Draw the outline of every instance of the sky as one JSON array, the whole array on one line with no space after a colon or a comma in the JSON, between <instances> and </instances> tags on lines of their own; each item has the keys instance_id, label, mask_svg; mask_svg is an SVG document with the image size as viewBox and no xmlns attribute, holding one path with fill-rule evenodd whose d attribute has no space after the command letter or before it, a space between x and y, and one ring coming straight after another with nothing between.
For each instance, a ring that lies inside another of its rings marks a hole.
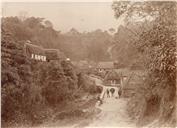
<instances>
[{"instance_id":1,"label":"sky","mask_svg":"<svg viewBox=\"0 0 177 128\"><path fill-rule=\"evenodd\" d=\"M107 30L111 28L117 29L118 27L122 22L121 20L116 20L114 16L114 12L111 7L112 2L108 1L110 2L4 2L2 5L2 15L6 17L9 16L19 16L20 12L27 12L27 16L41 17L51 21L52 22L55 29L62 32L66 32L70 30L72 28L74 28L81 32L87 32L92 31L98 29Z\"/></svg>"}]
</instances>

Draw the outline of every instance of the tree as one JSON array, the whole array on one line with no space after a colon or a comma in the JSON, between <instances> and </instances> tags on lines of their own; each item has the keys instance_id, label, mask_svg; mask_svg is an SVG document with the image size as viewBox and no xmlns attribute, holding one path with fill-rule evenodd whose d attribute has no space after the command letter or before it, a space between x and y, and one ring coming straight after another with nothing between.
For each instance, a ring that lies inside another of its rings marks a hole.
<instances>
[{"instance_id":1,"label":"tree","mask_svg":"<svg viewBox=\"0 0 177 128\"><path fill-rule=\"evenodd\" d=\"M2 65L1 63L2 69L1 91L2 95L2 117L3 121L9 121L14 120L19 121L21 120L15 117L18 116L23 113L24 114L25 112L29 112L29 108L31 109L29 104L31 103L30 91L30 87L31 87L33 83L32 78L32 74L30 66L30 62L25 56L23 52L23 43L21 42L15 42L11 35L3 26L2 31L2 39L1 43L2 53ZM25 118L24 116L22 120L26 119Z\"/></svg>"},{"instance_id":2,"label":"tree","mask_svg":"<svg viewBox=\"0 0 177 128\"><path fill-rule=\"evenodd\" d=\"M145 117L148 112L151 111L151 116L158 113L161 121L165 122L170 121L169 123L175 124L175 118L173 113L175 113L175 90L176 86L175 78L176 80L175 73L175 61L176 37L177 29L176 21L177 17L176 12L176 2L161 2L155 1L153 2L136 2L130 3L126 2L120 3L122 2L117 2L113 3L113 8L116 14L115 14L117 18L124 14L128 22L133 22L135 17L136 18L142 19L143 24L147 20L152 23L150 29L145 29L139 34L139 38L134 44L138 50L140 54L144 55L144 62L146 69L148 73L147 79L143 87L143 89L146 91L140 95L144 95L145 101L144 103L141 102L137 103L145 106L143 111L139 113L141 117ZM141 118L142 121L146 118ZM135 97L138 98L138 96Z\"/></svg>"},{"instance_id":3,"label":"tree","mask_svg":"<svg viewBox=\"0 0 177 128\"><path fill-rule=\"evenodd\" d=\"M48 20L47 20L43 23L45 23L45 27L49 28L53 28L53 24Z\"/></svg>"},{"instance_id":4,"label":"tree","mask_svg":"<svg viewBox=\"0 0 177 128\"><path fill-rule=\"evenodd\" d=\"M115 29L114 28L110 28L109 31L112 35L113 34L115 33Z\"/></svg>"}]
</instances>

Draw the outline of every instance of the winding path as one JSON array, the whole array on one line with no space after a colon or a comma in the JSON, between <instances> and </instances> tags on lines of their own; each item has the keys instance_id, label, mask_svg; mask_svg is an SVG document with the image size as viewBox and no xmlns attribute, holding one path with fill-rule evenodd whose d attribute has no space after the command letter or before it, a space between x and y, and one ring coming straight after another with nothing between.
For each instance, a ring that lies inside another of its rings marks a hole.
<instances>
[{"instance_id":1,"label":"winding path","mask_svg":"<svg viewBox=\"0 0 177 128\"><path fill-rule=\"evenodd\" d=\"M108 98L105 97L102 105L100 106L97 105L95 106L101 110L101 113L96 116L94 120L86 127L92 127L90 128L97 127L131 127L135 128L136 126L135 122L132 121L128 115L127 111L126 111L128 99L126 98L121 98L115 99L114 97ZM97 78L94 78L96 84L101 86L104 87L104 86L101 80Z\"/></svg>"},{"instance_id":2,"label":"winding path","mask_svg":"<svg viewBox=\"0 0 177 128\"><path fill-rule=\"evenodd\" d=\"M88 110L85 109L84 111L92 111L92 108L95 113L98 109L102 111L100 111L97 113L93 114L93 116L89 116L88 118L77 118L74 120L75 118L67 118L60 120L61 119L54 121L52 120L40 126L51 127L64 127L62 126L73 128L92 128L96 127L103 128L108 128L112 127L117 128L134 128L136 127L136 123L132 120L130 118L126 110L128 106L127 107L127 103L129 99L125 98L120 98L116 99L115 97L111 97L109 98L105 97L102 105L98 106L98 104L95 105L95 106L97 109L94 108L94 106L90 109L88 107ZM96 82L103 86L104 86L101 81L97 78Z\"/></svg>"},{"instance_id":3,"label":"winding path","mask_svg":"<svg viewBox=\"0 0 177 128\"><path fill-rule=\"evenodd\" d=\"M98 115L97 116L87 127L131 127L135 128L136 127L135 122L132 121L129 117L126 111L126 107L127 101L129 99L124 99L106 98L103 104L97 108L101 109L101 113Z\"/></svg>"}]
</instances>

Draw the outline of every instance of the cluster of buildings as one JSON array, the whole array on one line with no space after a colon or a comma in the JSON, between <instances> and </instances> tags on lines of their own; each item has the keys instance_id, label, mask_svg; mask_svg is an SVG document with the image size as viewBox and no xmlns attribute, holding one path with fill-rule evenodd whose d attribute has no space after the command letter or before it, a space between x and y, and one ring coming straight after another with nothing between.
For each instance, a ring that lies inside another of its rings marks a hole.
<instances>
[{"instance_id":1,"label":"cluster of buildings","mask_svg":"<svg viewBox=\"0 0 177 128\"><path fill-rule=\"evenodd\" d=\"M127 91L125 92L132 93L131 91L133 90L142 84L142 80L145 78L145 74L144 71L140 70L133 70L129 68L122 68L118 66L117 62L111 61L97 62L83 60L77 61L72 61L63 54L60 50L56 49L46 49L36 45L30 43L26 43L25 46L25 53L28 57L37 61L47 61L47 62L55 60L67 60L71 62L76 68L74 69L78 69L80 71L95 75L100 77L103 81L105 86L109 86L120 87Z\"/></svg>"},{"instance_id":2,"label":"cluster of buildings","mask_svg":"<svg viewBox=\"0 0 177 128\"><path fill-rule=\"evenodd\" d=\"M127 68L122 68L118 67L116 62L110 61L94 63L95 62L90 62L83 60L81 61L74 62L76 61L71 61L72 64L77 67L81 69L82 70L91 72L89 73L91 74L95 74L102 77L103 79L104 85L107 86L119 87L123 88L124 92L125 92L124 95L128 95L127 96L134 93L135 89L142 84L143 79L144 81L145 76L145 72L142 70L133 69Z\"/></svg>"}]
</instances>

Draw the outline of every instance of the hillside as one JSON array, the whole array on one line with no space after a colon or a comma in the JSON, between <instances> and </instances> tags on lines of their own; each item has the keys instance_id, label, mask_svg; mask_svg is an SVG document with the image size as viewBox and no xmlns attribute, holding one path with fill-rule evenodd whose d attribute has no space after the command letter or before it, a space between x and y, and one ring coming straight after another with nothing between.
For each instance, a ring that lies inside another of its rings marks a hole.
<instances>
[{"instance_id":1,"label":"hillside","mask_svg":"<svg viewBox=\"0 0 177 128\"><path fill-rule=\"evenodd\" d=\"M26 41L13 37L14 33L8 32L7 26L3 26L2 31L1 51L2 64L1 62L2 70L1 88L2 100L2 111L1 109L2 125L5 126L9 126L20 125L20 124L33 126L40 124L45 120L51 117L56 107L64 102L75 100L82 97L82 95L93 93L96 93L95 85L83 76L78 74L71 63L71 62L64 59L48 61L41 61L32 59L26 55L24 51L26 50L24 46ZM87 84L84 83L87 82Z\"/></svg>"},{"instance_id":2,"label":"hillside","mask_svg":"<svg viewBox=\"0 0 177 128\"><path fill-rule=\"evenodd\" d=\"M18 41L25 41L29 40L30 41L34 44L41 46L45 48L55 48L65 53L65 55L73 60L83 60L83 59L95 61L108 60L110 59L109 54L106 52L108 47L112 44L113 40L113 37L107 31L103 31L100 29L91 32L81 33L73 28L68 32L66 33L62 33L58 31L57 31L50 25L46 24L45 20L44 18L32 17L27 18L23 21L22 21L17 17L5 17L7 18L2 18L2 26L10 33L13 38L14 39Z\"/></svg>"}]
</instances>

